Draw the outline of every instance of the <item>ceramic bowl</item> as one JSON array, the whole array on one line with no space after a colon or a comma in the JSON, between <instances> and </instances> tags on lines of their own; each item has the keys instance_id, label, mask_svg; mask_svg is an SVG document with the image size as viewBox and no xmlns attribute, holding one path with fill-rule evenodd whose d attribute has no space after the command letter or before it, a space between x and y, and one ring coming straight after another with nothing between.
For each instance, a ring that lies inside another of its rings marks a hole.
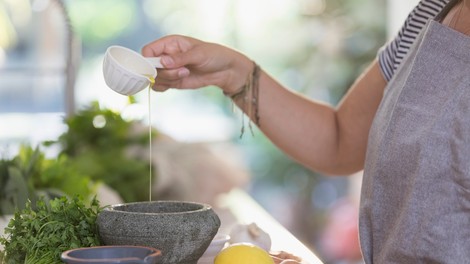
<instances>
[{"instance_id":1,"label":"ceramic bowl","mask_svg":"<svg viewBox=\"0 0 470 264\"><path fill-rule=\"evenodd\" d=\"M220 226L220 219L209 205L193 202L171 201L155 201L151 202L141 202L116 205L105 208L98 216L97 222L98 224L100 237L106 245L134 245L158 248L162 251L162 256L161 263L170 264L196 264L198 259L201 257L217 233Z\"/></svg>"},{"instance_id":2,"label":"ceramic bowl","mask_svg":"<svg viewBox=\"0 0 470 264\"><path fill-rule=\"evenodd\" d=\"M161 257L161 252L157 249L148 247L134 246L101 246L97 247L80 248L69 250L62 253L61 258L62 261L68 264L114 264L118 263L125 264L156 264Z\"/></svg>"},{"instance_id":3,"label":"ceramic bowl","mask_svg":"<svg viewBox=\"0 0 470 264\"><path fill-rule=\"evenodd\" d=\"M132 95L142 90L150 85L149 77L155 78L157 75L155 68L163 68L160 61L160 58L155 57L149 58L144 57L140 54L130 49L120 46L111 46L106 50L103 62L103 74L105 82L110 88L119 93L125 95Z\"/></svg>"}]
</instances>

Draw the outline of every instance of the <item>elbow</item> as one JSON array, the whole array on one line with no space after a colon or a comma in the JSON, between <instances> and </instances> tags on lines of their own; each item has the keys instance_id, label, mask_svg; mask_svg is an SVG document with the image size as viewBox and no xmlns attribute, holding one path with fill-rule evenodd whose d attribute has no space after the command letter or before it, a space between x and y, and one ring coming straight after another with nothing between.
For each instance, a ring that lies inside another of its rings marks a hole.
<instances>
[{"instance_id":1,"label":"elbow","mask_svg":"<svg viewBox=\"0 0 470 264\"><path fill-rule=\"evenodd\" d=\"M364 161L362 161L351 159L347 159L335 158L329 162L325 162L321 165L303 164L311 170L321 174L325 176L332 177L345 176L349 176L357 173L363 170L364 166Z\"/></svg>"},{"instance_id":2,"label":"elbow","mask_svg":"<svg viewBox=\"0 0 470 264\"><path fill-rule=\"evenodd\" d=\"M359 172L363 169L363 167L353 166L337 166L337 167L326 170L323 172L321 172L323 175L331 177L344 176L349 176L355 174Z\"/></svg>"}]
</instances>

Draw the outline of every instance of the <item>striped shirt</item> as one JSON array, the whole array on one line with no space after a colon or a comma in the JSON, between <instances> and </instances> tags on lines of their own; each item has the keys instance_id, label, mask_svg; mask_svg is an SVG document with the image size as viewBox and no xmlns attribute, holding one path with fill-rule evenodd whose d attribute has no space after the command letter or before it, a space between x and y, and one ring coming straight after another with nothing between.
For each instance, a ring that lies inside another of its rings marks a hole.
<instances>
[{"instance_id":1,"label":"striped shirt","mask_svg":"<svg viewBox=\"0 0 470 264\"><path fill-rule=\"evenodd\" d=\"M398 33L396 37L379 50L378 55L379 64L385 78L388 82L392 78L395 72L400 65L416 38L424 27L428 20L435 18L450 0L421 0L408 16L404 24Z\"/></svg>"}]
</instances>

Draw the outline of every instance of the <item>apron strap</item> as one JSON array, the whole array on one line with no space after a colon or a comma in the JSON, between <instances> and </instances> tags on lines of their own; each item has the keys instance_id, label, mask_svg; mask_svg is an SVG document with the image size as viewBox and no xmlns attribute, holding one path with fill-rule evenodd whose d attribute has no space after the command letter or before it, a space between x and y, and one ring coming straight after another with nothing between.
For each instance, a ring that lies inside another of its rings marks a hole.
<instances>
[{"instance_id":1,"label":"apron strap","mask_svg":"<svg viewBox=\"0 0 470 264\"><path fill-rule=\"evenodd\" d=\"M435 18L435 22L436 21L441 23L442 21L447 15L452 8L462 1L463 0L450 0L448 4L443 8Z\"/></svg>"}]
</instances>

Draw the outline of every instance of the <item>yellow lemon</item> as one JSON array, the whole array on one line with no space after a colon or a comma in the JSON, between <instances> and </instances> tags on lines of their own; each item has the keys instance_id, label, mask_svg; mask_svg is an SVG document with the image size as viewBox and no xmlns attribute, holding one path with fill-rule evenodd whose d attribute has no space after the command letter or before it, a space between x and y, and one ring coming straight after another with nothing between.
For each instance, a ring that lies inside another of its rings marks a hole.
<instances>
[{"instance_id":1,"label":"yellow lemon","mask_svg":"<svg viewBox=\"0 0 470 264\"><path fill-rule=\"evenodd\" d=\"M246 243L237 243L229 246L220 251L214 260L214 264L274 264L274 262L270 255L264 250L261 248L252 244Z\"/></svg>"}]
</instances>

